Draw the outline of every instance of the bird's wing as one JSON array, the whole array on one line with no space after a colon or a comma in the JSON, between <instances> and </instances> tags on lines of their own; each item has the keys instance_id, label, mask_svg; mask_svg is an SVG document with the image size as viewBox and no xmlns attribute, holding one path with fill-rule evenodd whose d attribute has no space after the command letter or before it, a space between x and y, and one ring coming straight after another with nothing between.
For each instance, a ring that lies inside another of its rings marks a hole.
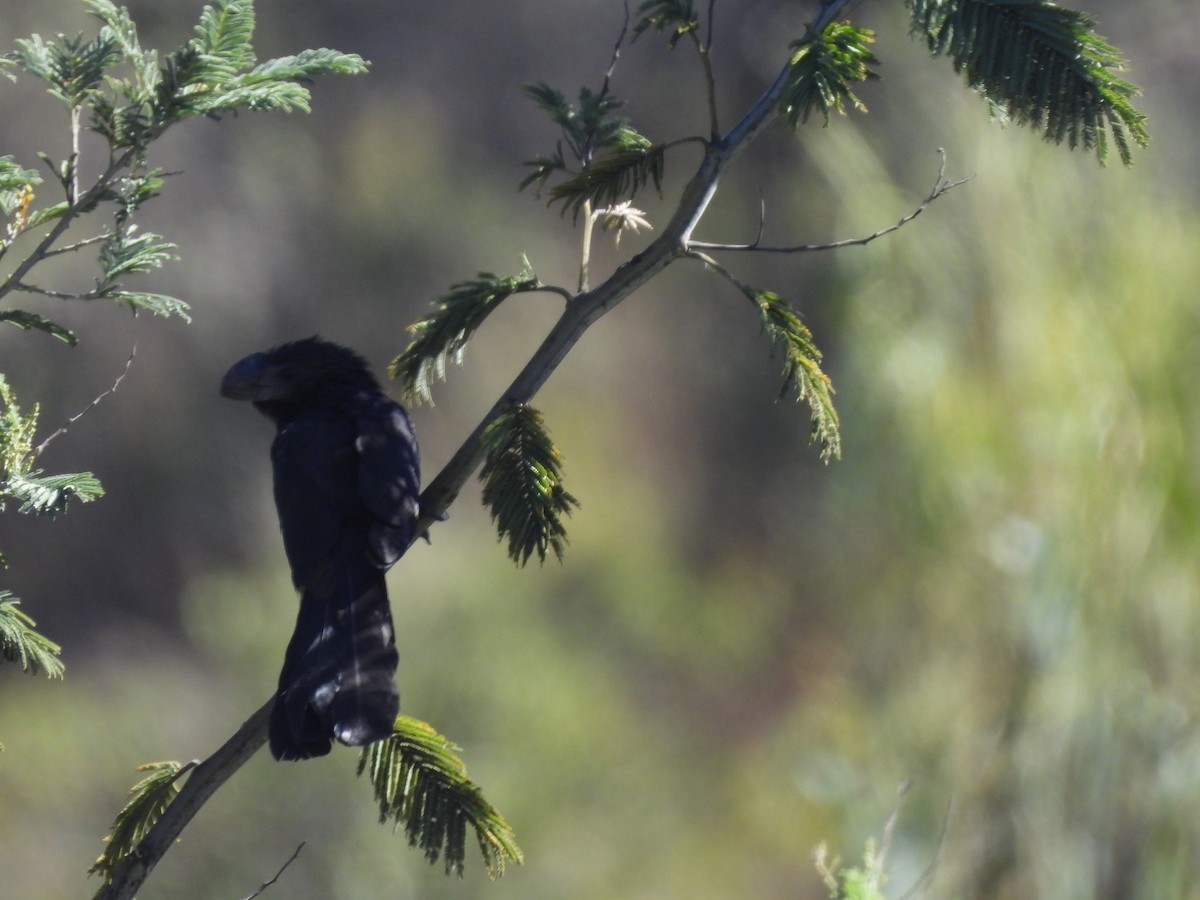
<instances>
[{"instance_id":1,"label":"bird's wing","mask_svg":"<svg viewBox=\"0 0 1200 900\"><path fill-rule=\"evenodd\" d=\"M405 551L413 539L417 519L420 484L419 452L412 424L403 408L380 393L373 392L360 398L356 419L357 432L356 447L359 455L358 474L358 490L362 501L375 519L368 533L369 550L375 563L383 568L390 567Z\"/></svg>"}]
</instances>

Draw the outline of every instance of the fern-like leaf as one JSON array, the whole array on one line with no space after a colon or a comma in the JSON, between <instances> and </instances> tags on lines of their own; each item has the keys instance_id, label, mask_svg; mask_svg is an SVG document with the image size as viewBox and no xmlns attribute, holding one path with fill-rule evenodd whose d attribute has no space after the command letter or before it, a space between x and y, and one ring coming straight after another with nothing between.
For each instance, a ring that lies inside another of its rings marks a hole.
<instances>
[{"instance_id":1,"label":"fern-like leaf","mask_svg":"<svg viewBox=\"0 0 1200 900\"><path fill-rule=\"evenodd\" d=\"M1132 163L1132 144L1145 147L1149 140L1144 117L1130 101L1140 89L1117 75L1127 67L1118 50L1095 32L1095 20L1086 13L1059 6L1047 0L905 0L912 15L913 31L924 39L932 54L950 56L956 70L995 107L1019 124L1037 128L1046 140L1095 151L1102 164L1106 161L1110 136L1123 163Z\"/></svg>"},{"instance_id":2,"label":"fern-like leaf","mask_svg":"<svg viewBox=\"0 0 1200 900\"><path fill-rule=\"evenodd\" d=\"M110 884L117 867L141 841L159 819L179 792L176 781L185 768L175 760L140 765L136 771L151 773L130 789L130 799L117 815L110 835L105 838L107 846L89 870L89 874L101 875L105 885Z\"/></svg>"},{"instance_id":3,"label":"fern-like leaf","mask_svg":"<svg viewBox=\"0 0 1200 900\"><path fill-rule=\"evenodd\" d=\"M65 511L71 500L87 503L97 499L105 493L96 477L89 472L42 476L39 470L29 472L12 472L3 486L4 492L20 503L19 512L24 514L43 515L52 518Z\"/></svg>"},{"instance_id":4,"label":"fern-like leaf","mask_svg":"<svg viewBox=\"0 0 1200 900\"><path fill-rule=\"evenodd\" d=\"M483 443L485 458L480 477L484 485L482 498L497 526L500 539L507 540L510 559L523 566L534 553L543 564L550 550L561 562L567 541L563 518L579 507L578 501L563 488L561 473L562 456L553 443L538 411L526 404L496 418L483 433Z\"/></svg>"},{"instance_id":5,"label":"fern-like leaf","mask_svg":"<svg viewBox=\"0 0 1200 900\"><path fill-rule=\"evenodd\" d=\"M588 201L595 207L611 207L630 200L649 183L661 193L661 185L665 164L665 145L653 145L648 139L628 128L620 137L611 152L592 161L590 165L567 180L554 186L550 193L550 203L562 202L564 214L568 209L576 216Z\"/></svg>"},{"instance_id":6,"label":"fern-like leaf","mask_svg":"<svg viewBox=\"0 0 1200 900\"><path fill-rule=\"evenodd\" d=\"M13 309L14 310L0 310L0 322L8 322L24 330L31 329L48 333L71 345L77 344L77 338L71 330L39 315L25 311Z\"/></svg>"},{"instance_id":7,"label":"fern-like leaf","mask_svg":"<svg viewBox=\"0 0 1200 900\"><path fill-rule=\"evenodd\" d=\"M382 823L390 820L403 827L411 846L419 847L432 864L443 858L446 872L463 873L467 827L473 828L490 877L502 875L508 862L522 863L523 855L508 824L467 775L465 767L457 755L459 748L424 722L402 715L395 722L392 736L364 747L358 765L358 775L367 774L372 783Z\"/></svg>"},{"instance_id":8,"label":"fern-like leaf","mask_svg":"<svg viewBox=\"0 0 1200 900\"><path fill-rule=\"evenodd\" d=\"M851 83L878 77L871 65L879 63L868 47L874 40L874 31L836 22L829 24L819 36L812 36L794 42L788 78L778 103L792 129L805 122L814 110L820 111L824 124L828 124L831 113L844 113L847 104L863 112L866 107L850 88Z\"/></svg>"},{"instance_id":9,"label":"fern-like leaf","mask_svg":"<svg viewBox=\"0 0 1200 900\"><path fill-rule=\"evenodd\" d=\"M101 296L128 307L135 312L145 311L157 316L166 318L176 317L190 323L189 306L185 301L166 295L117 289L107 289Z\"/></svg>"},{"instance_id":10,"label":"fern-like leaf","mask_svg":"<svg viewBox=\"0 0 1200 900\"><path fill-rule=\"evenodd\" d=\"M820 445L821 458L825 461L840 457L841 450L838 414L832 400L833 389L831 380L820 368L822 354L815 345L810 331L793 308L775 293L742 286L743 291L759 309L763 330L772 341L773 349L781 351L784 358L784 382L781 388L780 397L794 392L798 400L805 401L810 409L812 425L811 438Z\"/></svg>"},{"instance_id":11,"label":"fern-like leaf","mask_svg":"<svg viewBox=\"0 0 1200 900\"><path fill-rule=\"evenodd\" d=\"M670 31L669 45L673 50L681 38L696 31L700 24L694 6L693 0L647 0L639 6L637 11L639 18L633 30L634 41L646 30L653 28L657 31Z\"/></svg>"},{"instance_id":12,"label":"fern-like leaf","mask_svg":"<svg viewBox=\"0 0 1200 900\"><path fill-rule=\"evenodd\" d=\"M19 601L7 591L0 591L0 656L9 661L20 663L24 671L34 675L44 671L48 677L62 679L65 667L59 656L61 650L60 646L34 630L36 622L19 608Z\"/></svg>"},{"instance_id":13,"label":"fern-like leaf","mask_svg":"<svg viewBox=\"0 0 1200 900\"><path fill-rule=\"evenodd\" d=\"M122 275L145 273L161 267L166 261L176 258L172 252L177 245L163 240L161 236L150 232L138 233L136 226L130 224L127 228L116 231L104 242L98 257L106 279L111 281Z\"/></svg>"},{"instance_id":14,"label":"fern-like leaf","mask_svg":"<svg viewBox=\"0 0 1200 900\"><path fill-rule=\"evenodd\" d=\"M476 279L453 284L449 293L437 299L430 314L408 327L413 339L403 353L394 360L389 369L391 377L401 380L406 396L415 401L432 402L431 386L434 379L445 380L447 361L460 363L467 343L486 318L506 299L516 293L536 290L541 283L527 265L519 275L503 277L490 273L480 273Z\"/></svg>"}]
</instances>

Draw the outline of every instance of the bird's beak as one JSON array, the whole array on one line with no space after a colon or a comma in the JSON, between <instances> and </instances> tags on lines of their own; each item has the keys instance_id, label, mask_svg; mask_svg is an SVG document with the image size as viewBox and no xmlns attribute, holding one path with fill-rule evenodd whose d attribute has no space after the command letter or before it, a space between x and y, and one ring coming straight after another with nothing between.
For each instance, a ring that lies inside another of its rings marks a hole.
<instances>
[{"instance_id":1,"label":"bird's beak","mask_svg":"<svg viewBox=\"0 0 1200 900\"><path fill-rule=\"evenodd\" d=\"M232 399L253 401L268 399L271 392L269 382L269 370L264 353L255 353L234 364L223 377L220 390L221 396Z\"/></svg>"}]
</instances>

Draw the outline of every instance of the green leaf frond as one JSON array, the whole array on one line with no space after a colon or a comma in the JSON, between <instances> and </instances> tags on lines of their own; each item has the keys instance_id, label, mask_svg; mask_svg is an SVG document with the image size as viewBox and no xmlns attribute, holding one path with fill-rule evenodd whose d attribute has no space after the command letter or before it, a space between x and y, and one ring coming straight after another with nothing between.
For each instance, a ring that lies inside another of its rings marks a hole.
<instances>
[{"instance_id":1,"label":"green leaf frond","mask_svg":"<svg viewBox=\"0 0 1200 900\"><path fill-rule=\"evenodd\" d=\"M576 107L568 101L562 92L543 82L521 85L521 89L539 106L562 131L562 137L554 154L540 157L526 164L536 169L550 166L552 171L557 168L572 172L565 160L563 145L580 168L587 168L596 154L606 150L621 151L636 143L649 143L637 133L624 116L614 115L626 103L604 90L580 89L580 101ZM536 180L536 176L521 183L523 187Z\"/></svg>"},{"instance_id":2,"label":"green leaf frond","mask_svg":"<svg viewBox=\"0 0 1200 900\"><path fill-rule=\"evenodd\" d=\"M550 550L561 562L567 541L563 518L579 507L578 501L563 488L561 473L562 456L553 443L538 411L527 405L521 405L495 419L484 432L483 443L485 457L480 476L484 486L482 498L497 526L500 540L507 540L510 559L523 566L534 553L543 564Z\"/></svg>"},{"instance_id":3,"label":"green leaf frond","mask_svg":"<svg viewBox=\"0 0 1200 900\"><path fill-rule=\"evenodd\" d=\"M1086 13L1061 7L1045 0L905 0L912 15L913 32L922 37L933 54L950 56L956 70L995 107L1020 124L1038 129L1046 140L1095 151L1102 164L1106 161L1110 136L1124 165L1132 162L1132 144L1145 147L1149 140L1144 117L1130 102L1140 89L1115 74L1127 68L1118 50L1095 32L1095 20Z\"/></svg>"},{"instance_id":4,"label":"green leaf frond","mask_svg":"<svg viewBox=\"0 0 1200 900\"><path fill-rule=\"evenodd\" d=\"M11 662L19 662L23 670L33 675L43 671L51 678L62 678L65 667L59 656L61 650L60 646L34 630L36 624L34 620L18 608L19 601L8 592L0 590L0 656Z\"/></svg>"},{"instance_id":5,"label":"green leaf frond","mask_svg":"<svg viewBox=\"0 0 1200 900\"><path fill-rule=\"evenodd\" d=\"M364 747L358 765L358 775L366 773L372 783L382 823L390 820L403 827L411 846L421 848L430 864L443 858L446 872L462 874L465 859L467 826L473 829L490 877L502 876L507 862L523 863L523 855L508 824L467 775L465 767L457 755L459 748L424 722L402 715L395 722L392 736Z\"/></svg>"},{"instance_id":6,"label":"green leaf frond","mask_svg":"<svg viewBox=\"0 0 1200 900\"><path fill-rule=\"evenodd\" d=\"M130 225L126 228L117 230L105 241L100 250L99 259L106 280L110 282L123 275L132 274L143 274L159 268L168 260L176 258L172 252L177 246L162 239L160 235L150 232L138 233L137 225Z\"/></svg>"},{"instance_id":7,"label":"green leaf frond","mask_svg":"<svg viewBox=\"0 0 1200 900\"><path fill-rule=\"evenodd\" d=\"M144 311L158 317L167 318L176 317L190 324L191 318L188 312L190 307L186 302L174 297L155 293L111 289L104 292L104 297L127 307L135 313Z\"/></svg>"},{"instance_id":8,"label":"green leaf frond","mask_svg":"<svg viewBox=\"0 0 1200 900\"><path fill-rule=\"evenodd\" d=\"M390 377L401 380L405 395L411 400L432 403L431 387L434 380L445 380L447 361L461 364L466 345L474 333L501 302L516 293L536 290L541 286L538 277L526 266L519 275L502 277L491 273L480 273L476 279L453 284L449 293L434 301L432 313L407 328L413 337L407 348L389 366Z\"/></svg>"},{"instance_id":9,"label":"green leaf frond","mask_svg":"<svg viewBox=\"0 0 1200 900\"><path fill-rule=\"evenodd\" d=\"M99 499L105 492L96 477L89 472L42 476L40 470L10 473L7 481L4 485L4 492L21 504L18 510L22 514L45 515L52 518L65 511L72 499L84 503Z\"/></svg>"},{"instance_id":10,"label":"green leaf frond","mask_svg":"<svg viewBox=\"0 0 1200 900\"><path fill-rule=\"evenodd\" d=\"M89 472L44 477L40 470L32 469L36 454L33 443L39 412L37 404L26 414L21 411L6 380L0 375L0 496L0 510L4 509L4 501L9 498L21 504L18 511L27 514L53 516L65 510L72 499L89 502L103 495L103 489L97 479Z\"/></svg>"},{"instance_id":11,"label":"green leaf frond","mask_svg":"<svg viewBox=\"0 0 1200 900\"><path fill-rule=\"evenodd\" d=\"M791 44L792 54L787 80L780 97L780 107L790 127L795 128L806 121L813 110L819 110L826 126L832 112L844 113L847 103L862 112L867 108L850 88L849 84L879 77L870 67L879 62L868 47L874 40L874 31L836 22L829 24L819 36L812 34Z\"/></svg>"},{"instance_id":12,"label":"green leaf frond","mask_svg":"<svg viewBox=\"0 0 1200 900\"><path fill-rule=\"evenodd\" d=\"M14 64L49 84L48 91L70 109L77 109L99 90L107 70L121 61L122 51L111 29L104 28L91 41L85 41L82 36L71 38L59 34L57 41L45 41L38 35L16 41L17 50L8 55Z\"/></svg>"},{"instance_id":13,"label":"green leaf frond","mask_svg":"<svg viewBox=\"0 0 1200 900\"><path fill-rule=\"evenodd\" d=\"M631 199L648 184L652 184L661 195L661 186L665 165L665 152L667 145L654 145L647 139L630 129L607 155L594 160L589 166L551 189L549 203L562 202L564 215L569 209L576 217L588 201L595 207L615 206Z\"/></svg>"},{"instance_id":14,"label":"green leaf frond","mask_svg":"<svg viewBox=\"0 0 1200 900\"><path fill-rule=\"evenodd\" d=\"M673 50L681 38L698 30L700 25L699 18L694 8L694 0L646 0L638 8L637 13L639 17L633 31L634 41L645 31L651 28L661 32L670 31L669 45Z\"/></svg>"},{"instance_id":15,"label":"green leaf frond","mask_svg":"<svg viewBox=\"0 0 1200 900\"><path fill-rule=\"evenodd\" d=\"M741 285L745 294L759 309L763 330L772 341L773 350L782 352L784 359L784 382L779 396L795 393L797 399L806 402L809 407L812 423L811 438L819 444L822 461L841 457L839 419L832 398L834 391L831 380L820 368L822 354L815 345L810 331L790 304L775 293Z\"/></svg>"},{"instance_id":16,"label":"green leaf frond","mask_svg":"<svg viewBox=\"0 0 1200 900\"><path fill-rule=\"evenodd\" d=\"M130 789L130 799L116 816L110 835L105 838L107 846L87 873L101 875L105 885L110 884L117 867L141 841L159 819L179 792L176 782L185 767L173 760L140 765L136 771L151 773Z\"/></svg>"},{"instance_id":17,"label":"green leaf frond","mask_svg":"<svg viewBox=\"0 0 1200 900\"><path fill-rule=\"evenodd\" d=\"M0 212L7 217L11 217L27 203L28 190L42 182L41 176L34 170L25 168L16 163L12 156L0 156Z\"/></svg>"},{"instance_id":18,"label":"green leaf frond","mask_svg":"<svg viewBox=\"0 0 1200 900\"><path fill-rule=\"evenodd\" d=\"M6 479L13 474L27 471L32 464L32 449L40 407L35 403L29 413L23 413L17 404L15 395L3 375L0 375L0 475ZM0 509L3 509L2 497L0 493Z\"/></svg>"},{"instance_id":19,"label":"green leaf frond","mask_svg":"<svg viewBox=\"0 0 1200 900\"><path fill-rule=\"evenodd\" d=\"M7 322L14 325L23 330L35 330L47 333L73 346L77 343L77 338L71 330L39 315L22 310L12 309L8 310L0 310L0 322Z\"/></svg>"}]
</instances>

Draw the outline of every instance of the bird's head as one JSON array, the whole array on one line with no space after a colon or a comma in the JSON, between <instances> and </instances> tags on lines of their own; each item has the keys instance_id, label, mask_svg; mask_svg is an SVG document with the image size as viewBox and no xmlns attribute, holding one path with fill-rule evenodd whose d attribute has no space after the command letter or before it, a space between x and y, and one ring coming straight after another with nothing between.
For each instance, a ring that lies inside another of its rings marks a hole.
<instances>
[{"instance_id":1,"label":"bird's head","mask_svg":"<svg viewBox=\"0 0 1200 900\"><path fill-rule=\"evenodd\" d=\"M290 407L318 405L325 401L336 402L349 391L379 387L365 361L353 351L340 345L314 337L281 345L270 350L252 354L235 363L222 378L221 395L230 399L252 401L260 410L277 419L276 413Z\"/></svg>"}]
</instances>

